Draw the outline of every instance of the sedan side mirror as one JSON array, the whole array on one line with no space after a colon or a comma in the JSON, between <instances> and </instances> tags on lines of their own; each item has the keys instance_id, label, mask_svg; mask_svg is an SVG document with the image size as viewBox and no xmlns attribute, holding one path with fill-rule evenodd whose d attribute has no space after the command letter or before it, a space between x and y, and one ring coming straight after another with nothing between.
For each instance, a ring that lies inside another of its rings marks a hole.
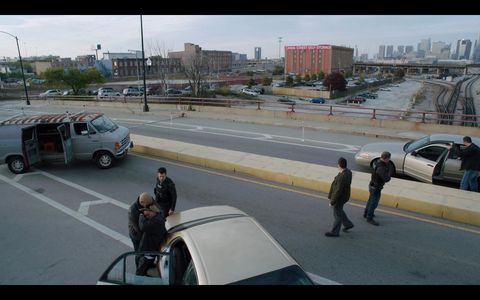
<instances>
[{"instance_id":1,"label":"sedan side mirror","mask_svg":"<svg viewBox=\"0 0 480 300\"><path fill-rule=\"evenodd\" d=\"M412 151L411 154L413 156L417 156L418 155L417 151Z\"/></svg>"}]
</instances>

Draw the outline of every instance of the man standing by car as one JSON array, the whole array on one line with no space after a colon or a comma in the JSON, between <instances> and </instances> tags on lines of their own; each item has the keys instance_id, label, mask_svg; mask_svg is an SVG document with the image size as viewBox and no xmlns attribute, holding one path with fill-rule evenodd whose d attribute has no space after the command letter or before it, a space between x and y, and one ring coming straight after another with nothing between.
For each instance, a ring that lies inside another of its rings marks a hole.
<instances>
[{"instance_id":1,"label":"man standing by car","mask_svg":"<svg viewBox=\"0 0 480 300\"><path fill-rule=\"evenodd\" d=\"M330 204L333 208L333 213L335 220L331 231L325 233L325 236L330 237L338 237L342 223L344 227L343 231L346 232L350 229L354 227L354 225L348 218L343 209L344 204L349 200L351 192L352 173L347 167L347 160L341 156L338 161L339 172L332 183L329 193L328 197Z\"/></svg>"},{"instance_id":2,"label":"man standing by car","mask_svg":"<svg viewBox=\"0 0 480 300\"><path fill-rule=\"evenodd\" d=\"M165 218L174 212L176 204L177 195L175 185L173 181L167 176L167 170L163 167L158 168L156 183L154 190L154 193L156 198L156 202L162 210L163 214Z\"/></svg>"},{"instance_id":3,"label":"man standing by car","mask_svg":"<svg viewBox=\"0 0 480 300\"><path fill-rule=\"evenodd\" d=\"M393 173L393 168L390 163L391 153L386 151L382 152L381 156L374 168L369 185L369 198L365 208L363 216L367 219L367 222L378 227L379 223L374 220L374 212L377 207L380 200L381 192L385 183L390 181L391 177Z\"/></svg>"},{"instance_id":4,"label":"man standing by car","mask_svg":"<svg viewBox=\"0 0 480 300\"><path fill-rule=\"evenodd\" d=\"M463 139L463 143L465 147L463 150L459 149L455 146L455 151L457 152L459 157L462 161L460 170L465 170L462 179L460 183L460 190L470 190L478 193L478 179L480 168L480 148L476 144L472 143L472 138L466 135Z\"/></svg>"}]
</instances>

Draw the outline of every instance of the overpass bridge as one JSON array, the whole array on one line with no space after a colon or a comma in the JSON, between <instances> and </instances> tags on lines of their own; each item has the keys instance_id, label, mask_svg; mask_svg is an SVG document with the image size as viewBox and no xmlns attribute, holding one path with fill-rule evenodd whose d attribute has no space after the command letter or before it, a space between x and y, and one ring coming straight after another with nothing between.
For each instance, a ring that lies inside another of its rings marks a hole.
<instances>
[{"instance_id":1,"label":"overpass bridge","mask_svg":"<svg viewBox=\"0 0 480 300\"><path fill-rule=\"evenodd\" d=\"M394 72L395 70L402 69L404 70L405 74L431 74L435 71L437 75L444 74L460 73L466 75L476 74L480 74L480 64L437 64L415 63L384 63L362 62L355 62L353 65L353 72L356 73L360 71L364 71L368 73L369 70L374 69L379 69L383 71L387 71Z\"/></svg>"}]
</instances>

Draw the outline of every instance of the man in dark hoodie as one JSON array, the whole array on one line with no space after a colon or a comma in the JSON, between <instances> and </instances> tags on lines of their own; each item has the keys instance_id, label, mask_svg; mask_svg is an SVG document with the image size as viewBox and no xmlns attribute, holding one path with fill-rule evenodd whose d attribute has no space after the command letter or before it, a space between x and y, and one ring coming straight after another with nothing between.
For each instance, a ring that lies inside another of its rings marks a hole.
<instances>
[{"instance_id":1,"label":"man in dark hoodie","mask_svg":"<svg viewBox=\"0 0 480 300\"><path fill-rule=\"evenodd\" d=\"M335 218L332 230L325 233L326 236L331 237L338 237L342 223L344 227L343 231L346 232L350 229L354 227L354 225L348 218L343 209L344 204L349 201L350 196L351 192L352 172L347 168L347 160L341 156L338 161L339 172L332 183L329 193L328 198L330 200L330 204L333 208L334 219Z\"/></svg>"},{"instance_id":2,"label":"man in dark hoodie","mask_svg":"<svg viewBox=\"0 0 480 300\"><path fill-rule=\"evenodd\" d=\"M471 137L465 136L463 139L464 149L455 149L459 157L462 161L460 170L465 170L460 184L460 190L470 190L478 193L478 179L480 168L480 149L477 145L473 143Z\"/></svg>"},{"instance_id":3,"label":"man in dark hoodie","mask_svg":"<svg viewBox=\"0 0 480 300\"><path fill-rule=\"evenodd\" d=\"M173 181L167 176L167 170L163 167L158 168L156 183L154 190L154 193L156 198L156 202L162 211L165 218L174 212L176 204L177 195L175 185Z\"/></svg>"},{"instance_id":4,"label":"man in dark hoodie","mask_svg":"<svg viewBox=\"0 0 480 300\"><path fill-rule=\"evenodd\" d=\"M366 218L368 223L377 226L380 224L373 219L374 215L374 212L377 207L380 200L381 192L385 183L390 181L392 175L394 170L390 163L391 153L386 151L382 152L381 156L374 168L369 185L369 191L370 195L364 211L364 218Z\"/></svg>"}]
</instances>

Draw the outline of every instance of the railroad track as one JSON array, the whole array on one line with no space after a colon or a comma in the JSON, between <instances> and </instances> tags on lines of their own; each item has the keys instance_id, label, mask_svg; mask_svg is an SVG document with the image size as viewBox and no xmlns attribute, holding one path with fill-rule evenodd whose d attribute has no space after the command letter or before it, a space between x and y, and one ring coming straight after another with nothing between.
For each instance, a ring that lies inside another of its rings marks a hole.
<instances>
[{"instance_id":1,"label":"railroad track","mask_svg":"<svg viewBox=\"0 0 480 300\"><path fill-rule=\"evenodd\" d=\"M477 119L475 106L474 101L474 92L472 89L475 82L480 79L480 76L475 76L474 78L468 81L465 87L464 95L465 95L464 99L463 114L463 126L478 127L478 123Z\"/></svg>"}]
</instances>

